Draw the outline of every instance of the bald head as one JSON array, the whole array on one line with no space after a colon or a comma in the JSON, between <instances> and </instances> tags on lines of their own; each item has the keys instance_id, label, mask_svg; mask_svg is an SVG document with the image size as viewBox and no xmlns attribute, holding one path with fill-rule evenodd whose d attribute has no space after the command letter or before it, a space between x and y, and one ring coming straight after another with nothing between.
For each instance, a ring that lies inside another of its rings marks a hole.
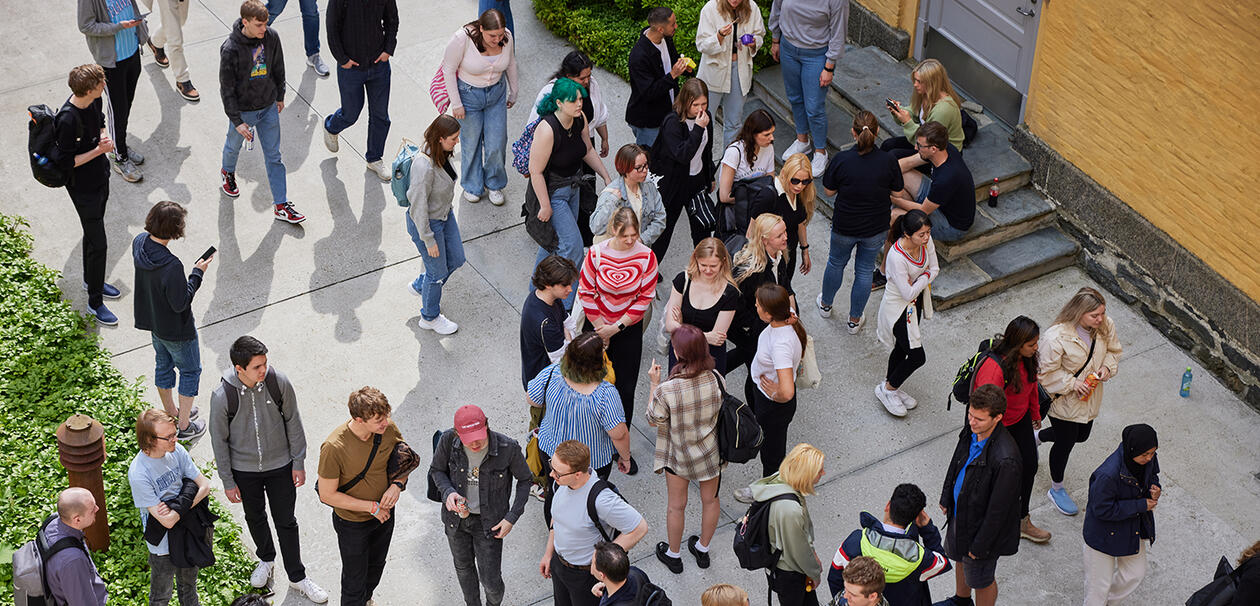
<instances>
[{"instance_id":1,"label":"bald head","mask_svg":"<svg viewBox=\"0 0 1260 606\"><path fill-rule=\"evenodd\" d=\"M74 487L65 490L60 493L57 504L57 511L62 522L80 529L90 526L95 520L95 514L98 508L91 492L84 488Z\"/></svg>"}]
</instances>

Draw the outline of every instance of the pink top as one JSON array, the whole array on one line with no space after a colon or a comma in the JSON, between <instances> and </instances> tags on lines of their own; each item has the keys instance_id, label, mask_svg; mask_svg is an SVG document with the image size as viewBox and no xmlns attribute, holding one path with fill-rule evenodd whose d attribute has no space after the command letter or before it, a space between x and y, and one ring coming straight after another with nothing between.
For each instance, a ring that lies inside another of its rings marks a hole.
<instances>
[{"instance_id":1,"label":"pink top","mask_svg":"<svg viewBox=\"0 0 1260 606\"><path fill-rule=\"evenodd\" d=\"M658 270L655 256L651 249L639 242L629 251L616 251L605 241L592 246L586 256L581 269L579 284L579 298L587 317L593 319L598 318L605 324L614 323L628 313L629 325L640 321L654 297Z\"/></svg>"},{"instance_id":2,"label":"pink top","mask_svg":"<svg viewBox=\"0 0 1260 606\"><path fill-rule=\"evenodd\" d=\"M506 71L508 82L508 103L515 103L518 89L517 68L514 52L514 42L510 31L505 30L505 45L501 47L501 54L492 56L481 54L471 38L467 34L463 26L455 32L447 46L442 61L442 69L452 109L463 107L458 88L454 83L457 79L471 86L485 88L497 84Z\"/></svg>"}]
</instances>

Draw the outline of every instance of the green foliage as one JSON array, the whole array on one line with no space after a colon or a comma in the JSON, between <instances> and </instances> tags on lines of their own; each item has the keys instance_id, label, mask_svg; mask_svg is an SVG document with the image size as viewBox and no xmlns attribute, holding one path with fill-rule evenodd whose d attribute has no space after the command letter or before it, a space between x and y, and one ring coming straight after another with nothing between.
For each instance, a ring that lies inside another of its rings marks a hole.
<instances>
[{"instance_id":1,"label":"green foliage","mask_svg":"<svg viewBox=\"0 0 1260 606\"><path fill-rule=\"evenodd\" d=\"M43 519L55 509L56 494L67 486L66 473L58 459L55 432L57 426L75 412L89 415L104 424L107 455L103 471L112 542L108 552L92 554L109 590L111 604L143 604L148 596L149 570L138 512L133 505L126 473L136 450L134 419L147 405L141 401L139 382L128 382L111 364L110 355L86 329L87 320L64 301L56 283L59 274L29 258L32 240L22 218L0 215L0 470L0 550L10 551L33 537ZM220 516L214 535L215 566L200 571L199 594L204 604L228 604L238 594L247 590L252 564L240 541L240 529L222 506L212 500L211 509ZM0 562L0 603L12 602L12 569L9 557Z\"/></svg>"}]
</instances>

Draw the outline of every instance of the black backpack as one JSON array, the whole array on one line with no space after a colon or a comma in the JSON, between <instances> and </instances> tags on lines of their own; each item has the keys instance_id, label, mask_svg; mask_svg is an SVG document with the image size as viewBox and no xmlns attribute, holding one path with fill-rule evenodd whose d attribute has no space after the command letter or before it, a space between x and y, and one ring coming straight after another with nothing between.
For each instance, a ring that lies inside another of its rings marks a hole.
<instances>
[{"instance_id":1,"label":"black backpack","mask_svg":"<svg viewBox=\"0 0 1260 606\"><path fill-rule=\"evenodd\" d=\"M283 415L283 393L278 383L278 379L273 369L269 366L263 381L273 402ZM227 403L227 418L229 425L239 410L239 395L234 387L225 379L221 379L224 387L224 392Z\"/></svg>"},{"instance_id":2,"label":"black backpack","mask_svg":"<svg viewBox=\"0 0 1260 606\"><path fill-rule=\"evenodd\" d=\"M43 104L28 106L28 157L34 178L43 185L52 188L65 187L71 181L72 171L63 170L58 163L59 152L56 148L56 117L59 112ZM76 140L83 137L83 129L75 114L71 112L75 116L76 132Z\"/></svg>"},{"instance_id":3,"label":"black backpack","mask_svg":"<svg viewBox=\"0 0 1260 606\"><path fill-rule=\"evenodd\" d=\"M644 582L640 587L632 603L635 606L672 606L672 602L661 588L649 582Z\"/></svg>"},{"instance_id":4,"label":"black backpack","mask_svg":"<svg viewBox=\"0 0 1260 606\"><path fill-rule=\"evenodd\" d=\"M763 432L750 406L727 392L724 387L720 375L717 381L723 397L717 420L717 431L718 451L723 461L734 463L745 463L757 456L763 440Z\"/></svg>"},{"instance_id":5,"label":"black backpack","mask_svg":"<svg viewBox=\"0 0 1260 606\"><path fill-rule=\"evenodd\" d=\"M618 497L625 501L624 497L620 493L616 486L607 480L596 478L594 484L588 494L587 501L587 510L589 518L599 531L604 540L610 542L616 539L622 532L614 527L610 534L605 528L598 515L596 504L597 497L605 489L613 491Z\"/></svg>"},{"instance_id":6,"label":"black backpack","mask_svg":"<svg viewBox=\"0 0 1260 606\"><path fill-rule=\"evenodd\" d=\"M1002 360L990 350L994 339L986 339L979 344L976 355L975 353L963 363L958 370L952 384L951 394L947 399L947 411L951 408L953 399L965 404L969 403L971 393L974 388L975 374L978 369L985 359L992 358L1000 364Z\"/></svg>"},{"instance_id":7,"label":"black backpack","mask_svg":"<svg viewBox=\"0 0 1260 606\"><path fill-rule=\"evenodd\" d=\"M1213 581L1198 590L1185 602L1186 606L1230 606L1234 604L1240 574L1250 566L1259 566L1255 562L1260 560L1254 556L1236 569L1233 568L1228 559L1222 556L1218 563Z\"/></svg>"},{"instance_id":8,"label":"black backpack","mask_svg":"<svg viewBox=\"0 0 1260 606\"><path fill-rule=\"evenodd\" d=\"M752 219L764 212L768 212L773 207L778 194L775 187L773 175L764 175L753 179L737 180L732 184L731 195L733 203L719 205L717 232L725 244L733 237L743 238ZM732 254L740 249L728 247L728 251Z\"/></svg>"},{"instance_id":9,"label":"black backpack","mask_svg":"<svg viewBox=\"0 0 1260 606\"><path fill-rule=\"evenodd\" d=\"M961 125L964 135L963 147L969 147L974 141L978 134L978 124L968 111L960 109L961 119Z\"/></svg>"},{"instance_id":10,"label":"black backpack","mask_svg":"<svg viewBox=\"0 0 1260 606\"><path fill-rule=\"evenodd\" d=\"M769 539L769 521L771 505L777 501L789 499L799 504L800 500L795 493L786 493L771 498L765 501L756 501L749 507L745 516L737 522L733 543L733 549L741 567L750 570L769 569L774 567L780 559L782 552L773 550Z\"/></svg>"}]
</instances>

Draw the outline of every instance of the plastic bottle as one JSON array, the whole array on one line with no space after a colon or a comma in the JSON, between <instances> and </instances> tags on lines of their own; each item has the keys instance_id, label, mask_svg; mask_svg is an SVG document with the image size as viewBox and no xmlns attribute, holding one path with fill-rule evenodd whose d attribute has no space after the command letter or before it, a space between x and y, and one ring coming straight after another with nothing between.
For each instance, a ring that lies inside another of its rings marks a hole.
<instances>
[{"instance_id":1,"label":"plastic bottle","mask_svg":"<svg viewBox=\"0 0 1260 606\"><path fill-rule=\"evenodd\" d=\"M1188 366L1182 376L1180 391L1180 397L1187 398L1189 397L1191 384L1193 377L1192 369Z\"/></svg>"},{"instance_id":2,"label":"plastic bottle","mask_svg":"<svg viewBox=\"0 0 1260 606\"><path fill-rule=\"evenodd\" d=\"M988 203L989 207L993 208L997 207L998 197L1000 192L998 184L999 180L996 176L989 190L989 194Z\"/></svg>"},{"instance_id":3,"label":"plastic bottle","mask_svg":"<svg viewBox=\"0 0 1260 606\"><path fill-rule=\"evenodd\" d=\"M43 166L47 166L50 162L50 160L38 153L33 152L32 155L36 160L38 165Z\"/></svg>"},{"instance_id":4,"label":"plastic bottle","mask_svg":"<svg viewBox=\"0 0 1260 606\"><path fill-rule=\"evenodd\" d=\"M1082 399L1087 401L1091 397L1093 392L1099 384L1100 379L1096 372L1092 372L1086 376L1085 381L1089 388L1088 392L1086 394Z\"/></svg>"}]
</instances>

